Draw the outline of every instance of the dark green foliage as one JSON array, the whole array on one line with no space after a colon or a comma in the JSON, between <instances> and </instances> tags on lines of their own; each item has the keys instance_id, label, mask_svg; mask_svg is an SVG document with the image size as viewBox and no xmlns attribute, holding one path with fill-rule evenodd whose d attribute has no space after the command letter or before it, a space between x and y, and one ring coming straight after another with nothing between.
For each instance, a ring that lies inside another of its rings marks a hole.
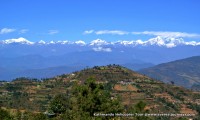
<instances>
[{"instance_id":1,"label":"dark green foliage","mask_svg":"<svg viewBox=\"0 0 200 120\"><path fill-rule=\"evenodd\" d=\"M69 119L94 119L94 113L118 113L123 111L122 107L120 104L120 103L117 98L115 99L111 99L111 97L110 93L105 91L104 88L105 87L101 84L96 84L94 79L92 78L88 78L83 85L78 85L76 82L73 86L70 97L70 105L65 114L61 116L62 118Z\"/></svg>"},{"instance_id":2,"label":"dark green foliage","mask_svg":"<svg viewBox=\"0 0 200 120\"><path fill-rule=\"evenodd\" d=\"M170 116L158 116L157 118L157 116L153 118L156 120L170 120Z\"/></svg>"},{"instance_id":3,"label":"dark green foliage","mask_svg":"<svg viewBox=\"0 0 200 120\"><path fill-rule=\"evenodd\" d=\"M108 83L104 85L104 89L107 91L112 91L113 86L118 82L116 81L108 81Z\"/></svg>"},{"instance_id":4,"label":"dark green foliage","mask_svg":"<svg viewBox=\"0 0 200 120\"><path fill-rule=\"evenodd\" d=\"M48 119L47 116L41 113L34 115L32 115L32 119L30 120L47 120Z\"/></svg>"},{"instance_id":5,"label":"dark green foliage","mask_svg":"<svg viewBox=\"0 0 200 120\"><path fill-rule=\"evenodd\" d=\"M58 95L56 95L52 101L50 103L49 108L53 113L60 114L65 112L68 106L68 100L67 96L60 94Z\"/></svg>"},{"instance_id":6,"label":"dark green foliage","mask_svg":"<svg viewBox=\"0 0 200 120\"><path fill-rule=\"evenodd\" d=\"M20 120L22 118L22 114L18 109L17 112L15 116L15 118L16 120Z\"/></svg>"},{"instance_id":7,"label":"dark green foliage","mask_svg":"<svg viewBox=\"0 0 200 120\"><path fill-rule=\"evenodd\" d=\"M45 85L46 88L54 88L54 86L52 85Z\"/></svg>"},{"instance_id":8,"label":"dark green foliage","mask_svg":"<svg viewBox=\"0 0 200 120\"><path fill-rule=\"evenodd\" d=\"M21 86L14 85L10 84L7 84L5 87L6 90L11 92L15 92L15 91L23 89L21 87Z\"/></svg>"},{"instance_id":9,"label":"dark green foliage","mask_svg":"<svg viewBox=\"0 0 200 120\"><path fill-rule=\"evenodd\" d=\"M188 104L190 108L195 110L199 113L197 114L200 114L200 105L194 104L188 103L190 104Z\"/></svg>"},{"instance_id":10,"label":"dark green foliage","mask_svg":"<svg viewBox=\"0 0 200 120\"><path fill-rule=\"evenodd\" d=\"M146 105L146 103L142 101L141 101L135 105L136 112L143 112Z\"/></svg>"},{"instance_id":11,"label":"dark green foliage","mask_svg":"<svg viewBox=\"0 0 200 120\"><path fill-rule=\"evenodd\" d=\"M180 91L179 94L175 94L175 92L171 91L167 91L168 93L169 94L175 98L179 100L184 101L184 98L181 96L186 95L183 91Z\"/></svg>"},{"instance_id":12,"label":"dark green foliage","mask_svg":"<svg viewBox=\"0 0 200 120\"><path fill-rule=\"evenodd\" d=\"M137 115L133 117L134 119L139 120L151 120L151 118L146 116L144 116L145 113L148 113L150 111L143 109L145 108L147 104L145 102L141 101L138 102L138 103L133 106L132 107L130 110L131 113L134 114L143 114L144 115L139 116L137 116Z\"/></svg>"},{"instance_id":13,"label":"dark green foliage","mask_svg":"<svg viewBox=\"0 0 200 120\"><path fill-rule=\"evenodd\" d=\"M7 113L7 111L0 108L0 120L13 120L13 118L9 113L8 111Z\"/></svg>"},{"instance_id":14,"label":"dark green foliage","mask_svg":"<svg viewBox=\"0 0 200 120\"><path fill-rule=\"evenodd\" d=\"M158 98L157 100L161 102L163 104L164 104L166 109L172 108L174 111L179 111L180 109L178 105L177 104L166 101L164 98Z\"/></svg>"},{"instance_id":15,"label":"dark green foliage","mask_svg":"<svg viewBox=\"0 0 200 120\"><path fill-rule=\"evenodd\" d=\"M188 118L181 117L177 120L188 120Z\"/></svg>"}]
</instances>

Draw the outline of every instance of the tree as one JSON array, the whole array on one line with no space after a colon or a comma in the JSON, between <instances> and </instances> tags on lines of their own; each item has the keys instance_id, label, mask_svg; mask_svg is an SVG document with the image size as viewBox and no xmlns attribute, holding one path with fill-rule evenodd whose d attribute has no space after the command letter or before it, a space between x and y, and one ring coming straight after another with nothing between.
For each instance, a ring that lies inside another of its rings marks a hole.
<instances>
[{"instance_id":1,"label":"tree","mask_svg":"<svg viewBox=\"0 0 200 120\"><path fill-rule=\"evenodd\" d=\"M142 101L139 101L138 103L133 106L132 107L130 111L130 112L139 114L143 114L142 116L136 116L138 115L134 116L134 119L139 120L151 120L151 118L146 116L144 116L145 113L148 113L150 111L146 110L145 111L146 103Z\"/></svg>"},{"instance_id":2,"label":"tree","mask_svg":"<svg viewBox=\"0 0 200 120\"><path fill-rule=\"evenodd\" d=\"M136 112L141 112L146 111L144 109L146 105L146 103L142 101L139 101L135 106Z\"/></svg>"},{"instance_id":3,"label":"tree","mask_svg":"<svg viewBox=\"0 0 200 120\"><path fill-rule=\"evenodd\" d=\"M174 85L174 81L170 81L172 85Z\"/></svg>"},{"instance_id":4,"label":"tree","mask_svg":"<svg viewBox=\"0 0 200 120\"><path fill-rule=\"evenodd\" d=\"M66 95L58 94L60 95L56 95L52 101L51 101L49 106L49 110L56 114L60 114L65 112L68 106L68 99Z\"/></svg>"},{"instance_id":5,"label":"tree","mask_svg":"<svg viewBox=\"0 0 200 120\"><path fill-rule=\"evenodd\" d=\"M30 120L47 120L47 116L44 114L40 113L35 115L34 115L32 119Z\"/></svg>"},{"instance_id":6,"label":"tree","mask_svg":"<svg viewBox=\"0 0 200 120\"><path fill-rule=\"evenodd\" d=\"M0 108L0 120L12 120L13 118L14 117L10 115L8 111L7 113L7 111Z\"/></svg>"},{"instance_id":7,"label":"tree","mask_svg":"<svg viewBox=\"0 0 200 120\"><path fill-rule=\"evenodd\" d=\"M17 120L21 120L22 116L22 114L18 109L15 116L15 118Z\"/></svg>"},{"instance_id":8,"label":"tree","mask_svg":"<svg viewBox=\"0 0 200 120\"><path fill-rule=\"evenodd\" d=\"M77 83L74 84L71 91L70 99L69 109L67 109L65 114L60 117L63 119L90 119L94 118L94 113L117 113L122 112L122 107L118 99L117 98L113 99L111 99L110 91L105 91L104 89L104 85L95 83L95 80L92 78L90 78L86 80L84 84L80 85Z\"/></svg>"}]
</instances>

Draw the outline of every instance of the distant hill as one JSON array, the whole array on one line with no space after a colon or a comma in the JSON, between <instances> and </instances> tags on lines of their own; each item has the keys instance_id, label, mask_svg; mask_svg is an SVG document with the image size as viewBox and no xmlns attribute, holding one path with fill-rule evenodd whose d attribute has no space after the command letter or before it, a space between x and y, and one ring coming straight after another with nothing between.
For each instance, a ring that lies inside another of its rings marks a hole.
<instances>
[{"instance_id":1,"label":"distant hill","mask_svg":"<svg viewBox=\"0 0 200 120\"><path fill-rule=\"evenodd\" d=\"M123 107L123 113L127 113L131 112L133 106L142 100L145 104L145 109L148 113L157 114L165 113L182 114L189 114L196 115L193 118L199 117L199 112L200 112L198 104L200 104L199 100L200 98L200 93L191 91L182 87L179 87L172 84L166 84L143 75L121 66L117 65L109 65L107 66L96 66L92 68L86 68L80 71L74 72L70 74L65 74L58 76L52 78L44 79L40 81L33 79L32 80L25 78L19 78L11 82L0 82L0 105L5 108L9 108L21 110L26 110L34 112L45 112L48 108L49 102L53 99L55 95L70 93L70 91L75 88L73 87L74 83L80 84L77 86L79 86L85 83L86 79L91 78L91 77L95 79L97 84L102 84L105 90L111 93L111 98L115 99L119 97L120 103Z\"/></svg>"},{"instance_id":2,"label":"distant hill","mask_svg":"<svg viewBox=\"0 0 200 120\"><path fill-rule=\"evenodd\" d=\"M141 69L148 68L156 65L152 64L153 63L127 63L125 64L120 64L120 65L132 70L136 71Z\"/></svg>"},{"instance_id":3,"label":"distant hill","mask_svg":"<svg viewBox=\"0 0 200 120\"><path fill-rule=\"evenodd\" d=\"M189 58L178 60L170 62L157 65L153 67L148 68L140 70L139 72L146 75L156 79L160 80L164 82L171 83L169 82L174 82L174 84L182 86L189 88L190 88L194 85L196 85L200 84L200 56L195 56Z\"/></svg>"},{"instance_id":4,"label":"distant hill","mask_svg":"<svg viewBox=\"0 0 200 120\"><path fill-rule=\"evenodd\" d=\"M65 74L80 70L86 67L84 66L80 66L76 65L78 66L64 66L52 67L37 69L21 69L23 70L15 69L1 69L0 72L0 80L12 81L11 80L21 77L32 78L42 79L45 78L50 78L58 75Z\"/></svg>"},{"instance_id":5,"label":"distant hill","mask_svg":"<svg viewBox=\"0 0 200 120\"><path fill-rule=\"evenodd\" d=\"M78 64L64 65L52 67L38 68L25 68L22 66L20 67L18 63L18 66L16 66L13 65L13 69L12 67L6 69L2 67L2 69L0 66L0 80L3 80L10 81L16 78L22 77L33 78L41 79L44 78L48 78L53 77L59 75L70 73L76 71L82 70L83 68L92 67L95 65L91 65L91 64L87 66L87 64L81 63L76 63ZM149 63L134 63L137 61L133 61L133 63L129 63L125 64L120 64L123 66L133 70L138 70L143 68L147 68L153 66L153 64ZM96 64L103 65L107 64L105 63L100 63L100 62ZM33 63L28 63L31 64ZM42 67L41 65L40 67Z\"/></svg>"}]
</instances>

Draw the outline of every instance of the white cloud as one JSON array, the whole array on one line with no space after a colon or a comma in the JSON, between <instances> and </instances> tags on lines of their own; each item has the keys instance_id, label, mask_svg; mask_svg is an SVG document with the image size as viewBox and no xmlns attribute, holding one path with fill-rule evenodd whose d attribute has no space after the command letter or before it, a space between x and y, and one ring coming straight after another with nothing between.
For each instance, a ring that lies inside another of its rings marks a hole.
<instances>
[{"instance_id":1,"label":"white cloud","mask_svg":"<svg viewBox=\"0 0 200 120\"><path fill-rule=\"evenodd\" d=\"M190 33L183 32L179 32L163 31L149 31L137 32L133 32L118 30L101 30L97 31L91 30L87 30L82 33L84 34L90 34L95 33L97 35L109 34L114 35L126 35L130 34L139 35L148 35L159 36L165 38L169 37L178 38L196 38L200 37L200 34Z\"/></svg>"},{"instance_id":2,"label":"white cloud","mask_svg":"<svg viewBox=\"0 0 200 120\"><path fill-rule=\"evenodd\" d=\"M94 30L87 30L82 33L84 34L90 34L94 32Z\"/></svg>"},{"instance_id":3,"label":"white cloud","mask_svg":"<svg viewBox=\"0 0 200 120\"><path fill-rule=\"evenodd\" d=\"M175 47L177 46L173 43L169 43L165 45L167 46L165 47L170 48Z\"/></svg>"},{"instance_id":4,"label":"white cloud","mask_svg":"<svg viewBox=\"0 0 200 120\"><path fill-rule=\"evenodd\" d=\"M74 43L82 46L87 44L83 41L81 40L80 40L78 41L77 41Z\"/></svg>"},{"instance_id":5,"label":"white cloud","mask_svg":"<svg viewBox=\"0 0 200 120\"><path fill-rule=\"evenodd\" d=\"M57 30L49 30L48 34L49 34L51 35L56 34L60 32Z\"/></svg>"},{"instance_id":6,"label":"white cloud","mask_svg":"<svg viewBox=\"0 0 200 120\"><path fill-rule=\"evenodd\" d=\"M15 31L15 29L8 28L4 28L0 30L0 34L5 34L10 33Z\"/></svg>"},{"instance_id":7,"label":"white cloud","mask_svg":"<svg viewBox=\"0 0 200 120\"><path fill-rule=\"evenodd\" d=\"M112 49L110 48L96 47L98 48L93 48L94 51L101 52L99 51L108 52L112 52Z\"/></svg>"},{"instance_id":8,"label":"white cloud","mask_svg":"<svg viewBox=\"0 0 200 120\"><path fill-rule=\"evenodd\" d=\"M129 34L129 32L117 30L102 30L94 32L98 35L106 34L119 35L124 35Z\"/></svg>"},{"instance_id":9,"label":"white cloud","mask_svg":"<svg viewBox=\"0 0 200 120\"><path fill-rule=\"evenodd\" d=\"M138 34L145 35L151 35L163 37L168 38L166 37L170 37L177 38L181 37L185 38L183 37L191 38L200 37L200 34L189 33L181 32L170 32L156 31L144 31L142 32L132 32L132 34L140 35Z\"/></svg>"},{"instance_id":10,"label":"white cloud","mask_svg":"<svg viewBox=\"0 0 200 120\"><path fill-rule=\"evenodd\" d=\"M29 31L28 29L21 29L19 32L19 34L23 34Z\"/></svg>"},{"instance_id":11,"label":"white cloud","mask_svg":"<svg viewBox=\"0 0 200 120\"><path fill-rule=\"evenodd\" d=\"M118 30L101 30L97 31L91 30L87 30L82 33L84 34L90 34L95 33L97 35L107 34L118 35L124 35L129 34L129 32Z\"/></svg>"}]
</instances>

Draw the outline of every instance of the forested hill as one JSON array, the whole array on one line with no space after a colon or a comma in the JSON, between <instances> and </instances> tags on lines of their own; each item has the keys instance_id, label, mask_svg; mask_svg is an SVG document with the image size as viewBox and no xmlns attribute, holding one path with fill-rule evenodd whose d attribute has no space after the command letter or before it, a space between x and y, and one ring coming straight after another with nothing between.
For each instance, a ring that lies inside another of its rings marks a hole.
<instances>
[{"instance_id":1,"label":"forested hill","mask_svg":"<svg viewBox=\"0 0 200 120\"><path fill-rule=\"evenodd\" d=\"M110 65L106 66L97 66L68 74L64 74L53 78L43 79L42 81L35 79L20 78L16 79L11 82L0 82L0 104L1 108L0 111L5 119L20 118L33 120L38 119L42 120L49 119L98 119L127 119L118 113L131 114L128 119L171 119L194 118L198 119L200 110L200 93L191 91L181 87L176 86L172 84L164 84L163 82L157 81L121 66L117 65ZM164 113L185 115L187 116L158 116ZM143 116L145 114L157 114L157 116ZM109 117L101 116L103 114L109 114ZM136 113L141 113L142 116L136 116Z\"/></svg>"}]
</instances>

